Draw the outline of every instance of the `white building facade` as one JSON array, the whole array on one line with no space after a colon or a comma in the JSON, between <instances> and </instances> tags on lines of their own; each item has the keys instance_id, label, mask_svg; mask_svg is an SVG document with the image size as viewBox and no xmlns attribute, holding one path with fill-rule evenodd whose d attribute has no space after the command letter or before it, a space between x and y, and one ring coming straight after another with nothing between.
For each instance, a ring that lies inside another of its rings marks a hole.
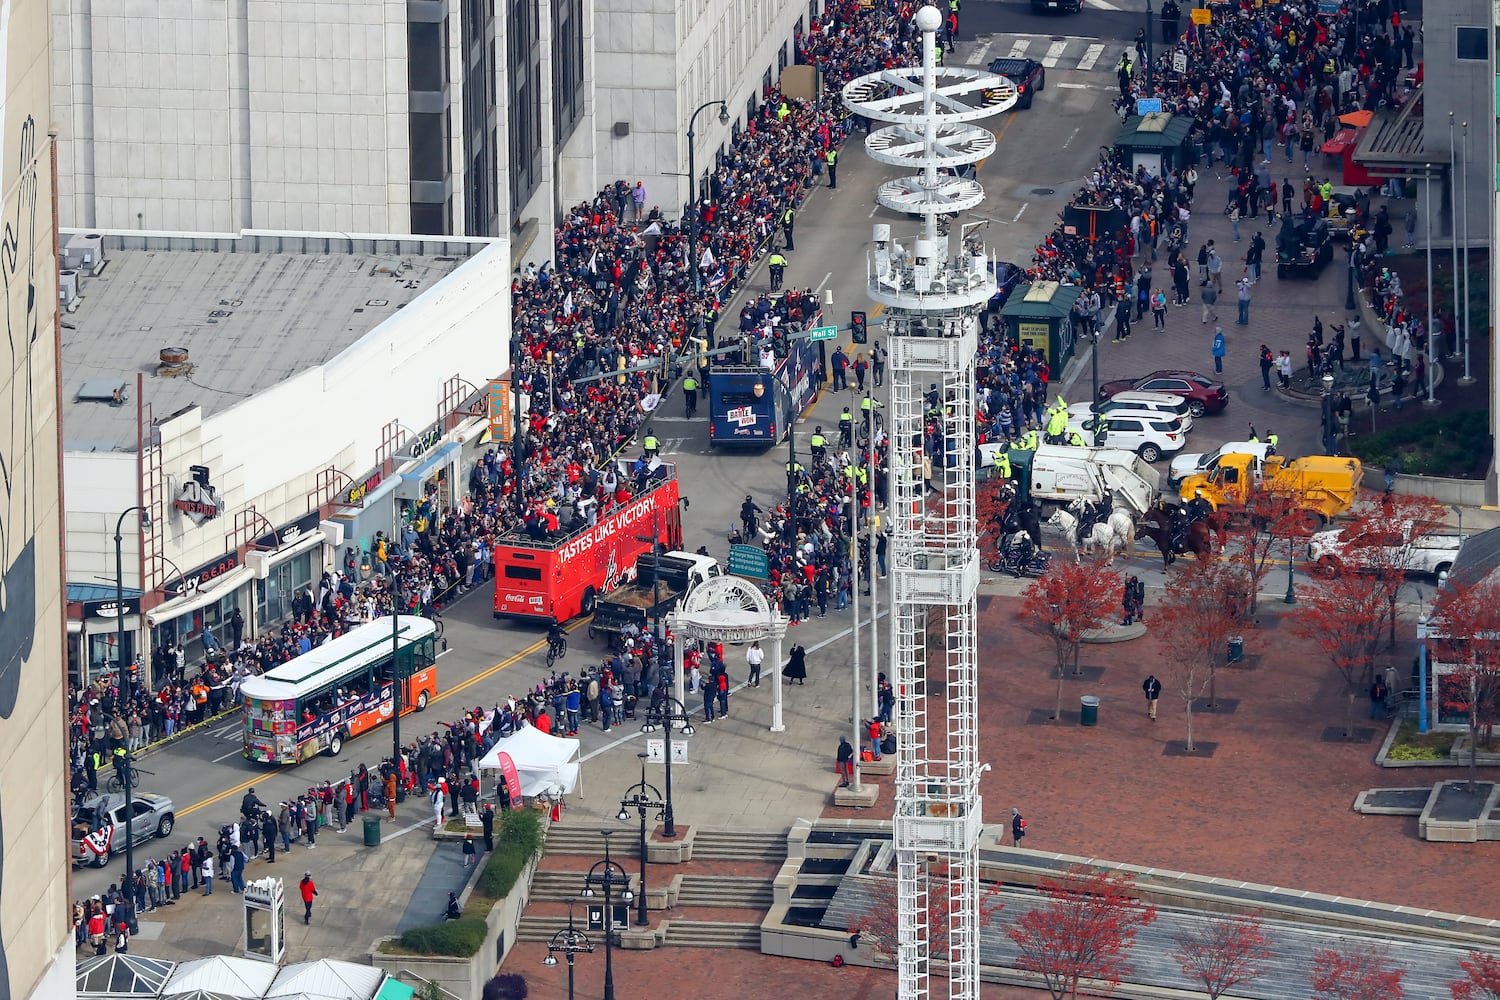
<instances>
[{"instance_id":1,"label":"white building facade","mask_svg":"<svg viewBox=\"0 0 1500 1000\"><path fill-rule=\"evenodd\" d=\"M486 383L508 367L510 316L510 247L496 239L329 361L312 366L224 409L207 414L196 405L143 421L137 450L65 451L64 470L69 580L115 580L115 524L121 523L126 607L102 613L88 602L69 603L70 645L80 679L112 661L118 612L126 616L125 656L151 665L153 652L182 645L194 659L208 627L227 646L229 618L239 608L246 640L287 617L296 590L316 586L325 569L357 570L374 531L393 532L400 509L391 501L436 490L445 504L462 496L466 461L488 428ZM134 506L144 507L150 518L120 515Z\"/></svg>"}]
</instances>

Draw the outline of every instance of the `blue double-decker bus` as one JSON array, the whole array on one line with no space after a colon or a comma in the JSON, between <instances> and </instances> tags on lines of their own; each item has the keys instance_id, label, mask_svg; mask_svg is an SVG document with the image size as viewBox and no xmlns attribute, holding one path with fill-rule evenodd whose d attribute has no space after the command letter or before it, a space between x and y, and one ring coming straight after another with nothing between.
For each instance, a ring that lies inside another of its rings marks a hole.
<instances>
[{"instance_id":1,"label":"blue double-decker bus","mask_svg":"<svg viewBox=\"0 0 1500 1000\"><path fill-rule=\"evenodd\" d=\"M707 381L709 395L710 443L715 446L753 448L764 448L781 441L786 435L792 417L801 412L811 401L817 389L821 345L806 338L789 341L788 353L773 370L757 365L717 365L711 369Z\"/></svg>"}]
</instances>

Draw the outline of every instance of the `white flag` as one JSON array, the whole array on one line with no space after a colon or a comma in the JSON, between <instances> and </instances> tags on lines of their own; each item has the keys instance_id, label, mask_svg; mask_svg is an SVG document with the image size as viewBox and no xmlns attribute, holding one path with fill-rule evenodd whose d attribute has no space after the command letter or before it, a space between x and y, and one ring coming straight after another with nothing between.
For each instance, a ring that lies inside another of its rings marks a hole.
<instances>
[{"instance_id":1,"label":"white flag","mask_svg":"<svg viewBox=\"0 0 1500 1000\"><path fill-rule=\"evenodd\" d=\"M700 270L707 270L713 268L716 264L716 259L713 254L710 247L706 245L700 259L699 266Z\"/></svg>"},{"instance_id":2,"label":"white flag","mask_svg":"<svg viewBox=\"0 0 1500 1000\"><path fill-rule=\"evenodd\" d=\"M588 266L589 271L597 274L598 250L595 249L589 261Z\"/></svg>"},{"instance_id":3,"label":"white flag","mask_svg":"<svg viewBox=\"0 0 1500 1000\"><path fill-rule=\"evenodd\" d=\"M661 401L662 397L658 392L644 396L640 401L640 409L648 413L654 411Z\"/></svg>"},{"instance_id":4,"label":"white flag","mask_svg":"<svg viewBox=\"0 0 1500 1000\"><path fill-rule=\"evenodd\" d=\"M574 301L571 291L566 296L563 305L563 310L565 315L570 316L574 313L575 307Z\"/></svg>"}]
</instances>

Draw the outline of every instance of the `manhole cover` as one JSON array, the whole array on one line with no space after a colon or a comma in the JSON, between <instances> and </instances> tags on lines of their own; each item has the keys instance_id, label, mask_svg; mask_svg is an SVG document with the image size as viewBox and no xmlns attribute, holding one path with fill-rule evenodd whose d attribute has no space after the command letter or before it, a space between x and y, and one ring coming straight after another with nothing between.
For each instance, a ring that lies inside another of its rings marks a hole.
<instances>
[{"instance_id":1,"label":"manhole cover","mask_svg":"<svg viewBox=\"0 0 1500 1000\"><path fill-rule=\"evenodd\" d=\"M1038 187L1031 189L1031 194L1039 196L1047 196L1055 194L1055 189L1048 187Z\"/></svg>"},{"instance_id":2,"label":"manhole cover","mask_svg":"<svg viewBox=\"0 0 1500 1000\"><path fill-rule=\"evenodd\" d=\"M1064 42L1068 40L1067 36L1051 36L1050 40L1054 42Z\"/></svg>"}]
</instances>

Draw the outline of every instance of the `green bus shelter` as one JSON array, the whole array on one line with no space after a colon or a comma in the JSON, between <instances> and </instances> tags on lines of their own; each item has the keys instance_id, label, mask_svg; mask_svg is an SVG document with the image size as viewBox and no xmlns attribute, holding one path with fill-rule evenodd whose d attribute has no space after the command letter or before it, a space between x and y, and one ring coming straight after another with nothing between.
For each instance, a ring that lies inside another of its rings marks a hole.
<instances>
[{"instance_id":1,"label":"green bus shelter","mask_svg":"<svg viewBox=\"0 0 1500 1000\"><path fill-rule=\"evenodd\" d=\"M1007 336L1010 342L1042 350L1053 373L1060 376L1063 368L1073 356L1078 334L1074 327L1072 308L1083 291L1082 287L1047 281L1019 286L1010 296L1000 313L1009 328Z\"/></svg>"}]
</instances>

